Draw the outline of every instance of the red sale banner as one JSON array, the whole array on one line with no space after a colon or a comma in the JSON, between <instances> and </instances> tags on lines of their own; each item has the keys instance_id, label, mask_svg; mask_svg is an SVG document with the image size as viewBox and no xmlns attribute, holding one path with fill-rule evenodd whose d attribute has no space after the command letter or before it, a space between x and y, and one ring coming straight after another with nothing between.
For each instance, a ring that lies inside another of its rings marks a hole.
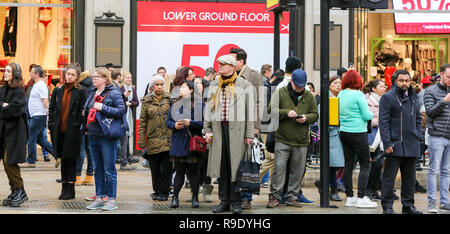
<instances>
[{"instance_id":1,"label":"red sale banner","mask_svg":"<svg viewBox=\"0 0 450 234\"><path fill-rule=\"evenodd\" d=\"M395 13L396 33L399 34L441 34L450 33L450 0L393 0L393 5L395 10L403 10L414 11L418 10L423 11L441 11L444 13Z\"/></svg>"},{"instance_id":2,"label":"red sale banner","mask_svg":"<svg viewBox=\"0 0 450 234\"><path fill-rule=\"evenodd\" d=\"M138 31L145 32L217 32L240 33L274 33L274 14L267 11L265 4L245 3L216 3L194 2L146 2L140 1L138 4ZM289 33L289 17L285 17L281 23L281 33Z\"/></svg>"}]
</instances>

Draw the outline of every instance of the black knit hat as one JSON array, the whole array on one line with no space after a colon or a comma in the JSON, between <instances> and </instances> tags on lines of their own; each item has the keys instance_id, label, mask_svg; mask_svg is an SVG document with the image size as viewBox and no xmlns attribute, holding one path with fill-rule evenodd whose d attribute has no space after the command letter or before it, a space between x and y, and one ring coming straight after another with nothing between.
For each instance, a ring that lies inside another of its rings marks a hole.
<instances>
[{"instance_id":1,"label":"black knit hat","mask_svg":"<svg viewBox=\"0 0 450 234\"><path fill-rule=\"evenodd\" d=\"M292 74L294 70L298 69L302 69L303 65L303 64L300 58L294 56L290 56L286 61L286 73L290 73Z\"/></svg>"},{"instance_id":2,"label":"black knit hat","mask_svg":"<svg viewBox=\"0 0 450 234\"><path fill-rule=\"evenodd\" d=\"M348 70L343 67L339 68L337 71L337 75L341 78L344 78L342 77L343 75L343 74L347 72L347 71Z\"/></svg>"}]
</instances>

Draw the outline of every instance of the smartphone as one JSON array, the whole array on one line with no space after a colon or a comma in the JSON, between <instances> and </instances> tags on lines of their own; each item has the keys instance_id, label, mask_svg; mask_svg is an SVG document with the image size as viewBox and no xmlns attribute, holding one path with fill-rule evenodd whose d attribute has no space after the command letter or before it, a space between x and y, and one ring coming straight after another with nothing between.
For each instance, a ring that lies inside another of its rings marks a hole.
<instances>
[{"instance_id":1,"label":"smartphone","mask_svg":"<svg viewBox=\"0 0 450 234\"><path fill-rule=\"evenodd\" d=\"M304 117L302 114L301 116L297 116L296 119L303 119Z\"/></svg>"}]
</instances>

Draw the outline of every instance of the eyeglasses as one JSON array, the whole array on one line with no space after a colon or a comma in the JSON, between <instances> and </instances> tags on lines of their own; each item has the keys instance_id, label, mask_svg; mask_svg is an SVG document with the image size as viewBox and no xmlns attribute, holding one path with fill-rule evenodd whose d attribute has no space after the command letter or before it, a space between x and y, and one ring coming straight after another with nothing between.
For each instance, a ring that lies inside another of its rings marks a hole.
<instances>
[{"instance_id":1,"label":"eyeglasses","mask_svg":"<svg viewBox=\"0 0 450 234\"><path fill-rule=\"evenodd\" d=\"M92 78L93 80L95 79L104 78L101 76L93 76Z\"/></svg>"}]
</instances>

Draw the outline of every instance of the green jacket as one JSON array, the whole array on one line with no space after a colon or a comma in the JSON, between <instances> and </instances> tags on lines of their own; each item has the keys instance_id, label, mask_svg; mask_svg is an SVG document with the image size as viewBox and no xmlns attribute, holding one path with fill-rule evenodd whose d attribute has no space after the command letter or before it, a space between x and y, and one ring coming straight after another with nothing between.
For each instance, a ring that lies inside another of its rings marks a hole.
<instances>
[{"instance_id":1,"label":"green jacket","mask_svg":"<svg viewBox=\"0 0 450 234\"><path fill-rule=\"evenodd\" d=\"M166 125L166 120L167 120L171 104L170 103L170 93L164 92L162 99L159 103L154 100L155 95L152 91L152 93L146 96L141 100L142 104L141 114L139 121L139 135L138 146L141 148L145 148L148 150L147 155L152 155L157 154L163 152L170 151L171 142L172 130L168 129Z\"/></svg>"},{"instance_id":2,"label":"green jacket","mask_svg":"<svg viewBox=\"0 0 450 234\"><path fill-rule=\"evenodd\" d=\"M309 125L317 121L319 117L317 105L314 97L311 92L306 90L296 107L289 94L288 87L286 86L277 90L272 97L268 112L278 113L279 119L279 124L275 136L275 141L292 146L300 147L307 147L310 141L309 134L310 130ZM289 118L288 114L292 109L299 115L306 115L306 122L302 124L297 123L295 118Z\"/></svg>"}]
</instances>

